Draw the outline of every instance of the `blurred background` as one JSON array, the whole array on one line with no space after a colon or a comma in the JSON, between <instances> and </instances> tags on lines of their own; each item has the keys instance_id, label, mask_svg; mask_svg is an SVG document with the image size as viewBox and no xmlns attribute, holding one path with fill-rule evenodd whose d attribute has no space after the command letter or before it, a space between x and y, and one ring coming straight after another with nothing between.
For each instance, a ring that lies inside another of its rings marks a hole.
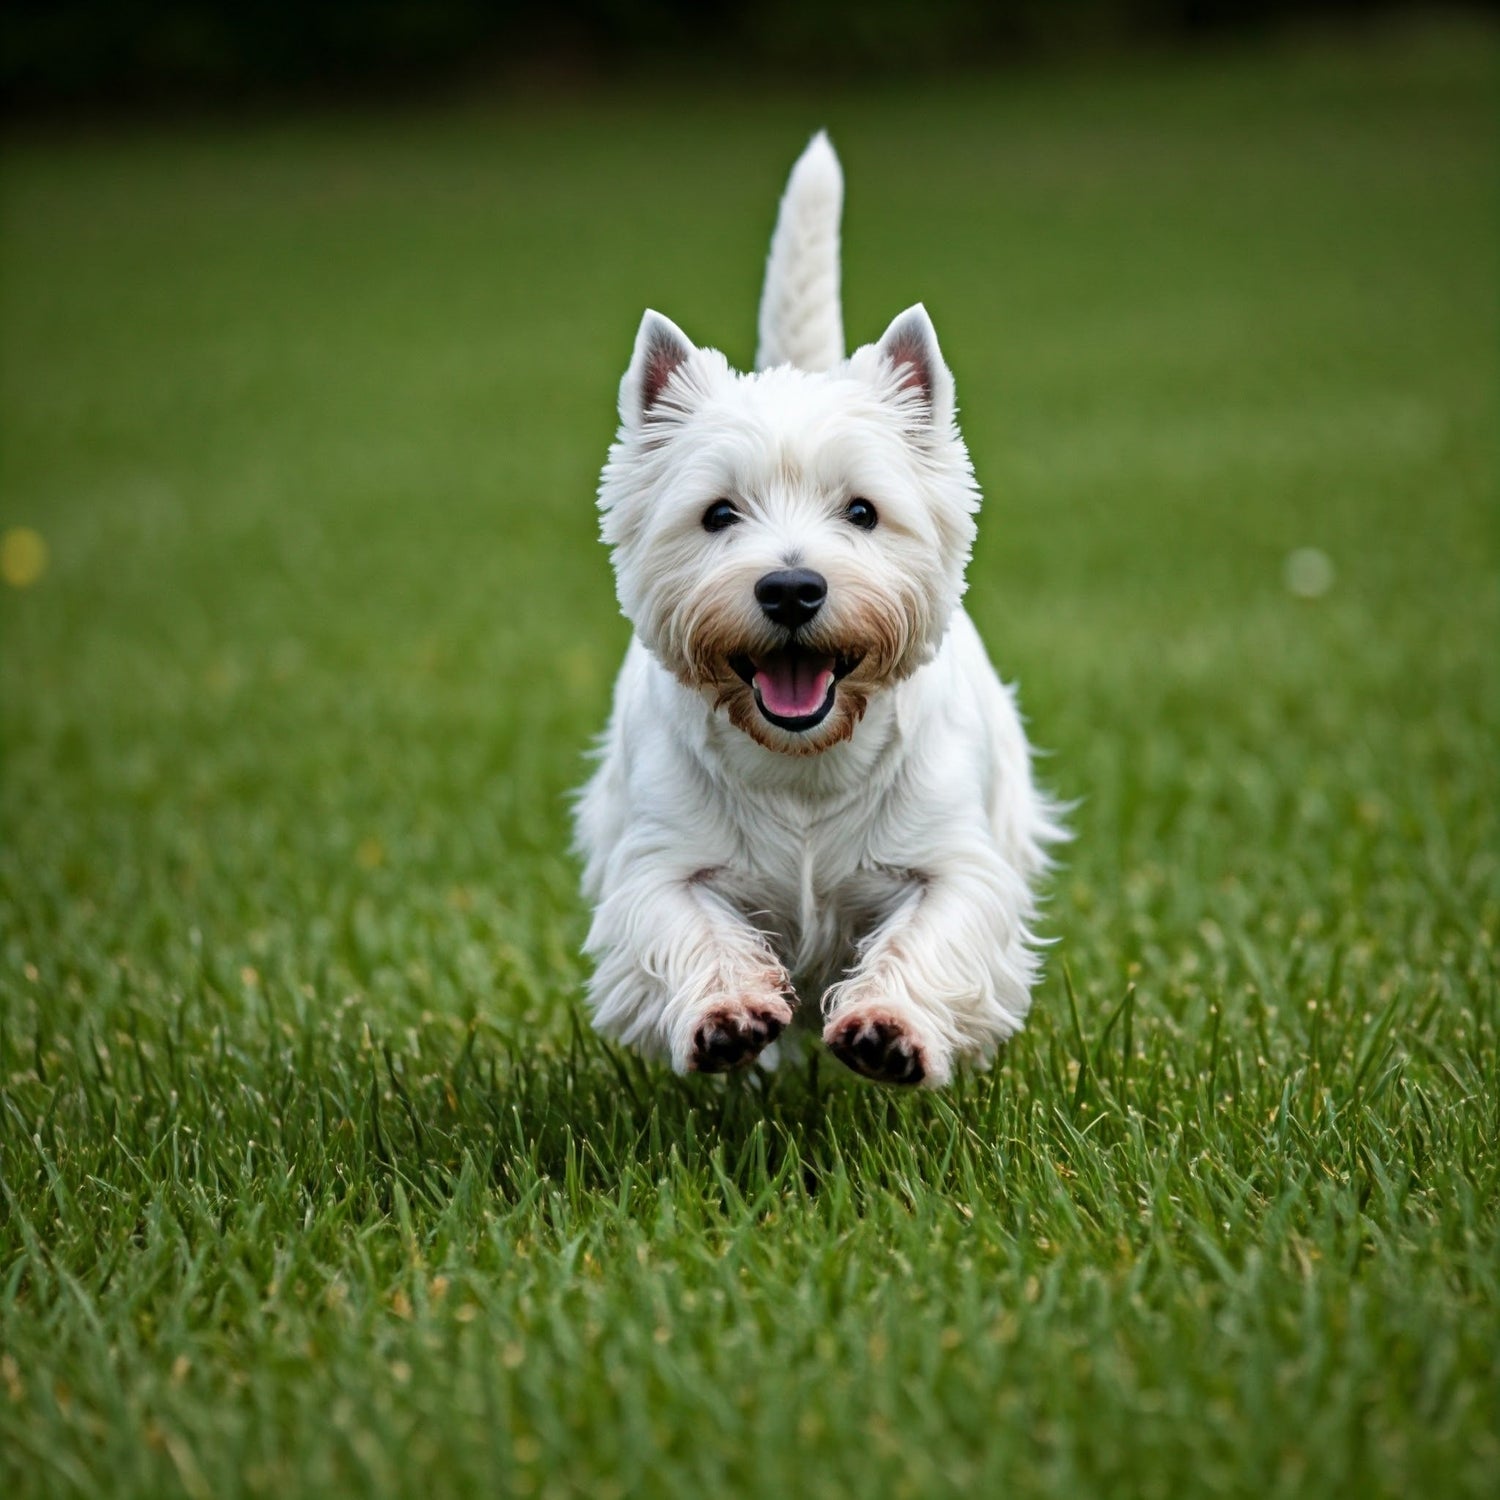
<instances>
[{"instance_id":1,"label":"blurred background","mask_svg":"<svg viewBox=\"0 0 1500 1500\"><path fill-rule=\"evenodd\" d=\"M596 530L592 490L613 429L615 387L647 304L742 364L751 357L762 262L784 175L813 129L828 126L848 173L844 294L850 342L873 339L898 309L925 299L956 374L965 430L987 498L968 599L1004 675L1018 680L1048 781L1084 806L1054 913L1082 984L1134 963L1185 963L1203 920L1360 924L1351 900L1427 838L1482 844L1492 802L1496 292L1495 9L1203 0L892 4L574 4L13 1L5 10L6 128L0 249L0 728L5 736L0 863L11 941L93 994L117 972L79 977L87 954L136 953L147 976L219 953L225 994L275 954L290 987L375 993L395 1012L480 1012L506 1028L557 1024L577 992L580 923L566 814L627 636Z\"/></svg>"},{"instance_id":2,"label":"blurred background","mask_svg":"<svg viewBox=\"0 0 1500 1500\"><path fill-rule=\"evenodd\" d=\"M919 9L899 0L737 0L710 8L684 0L573 0L545 7L514 0L54 0L13 0L7 7L3 84L12 102L35 108L72 104L213 103L393 89L408 95L547 72L580 85L633 71L691 70L741 78L830 83L865 76L910 76L1258 39L1312 26L1349 32L1414 6L1391 0L930 0ZM1466 8L1493 12L1493 2Z\"/></svg>"}]
</instances>

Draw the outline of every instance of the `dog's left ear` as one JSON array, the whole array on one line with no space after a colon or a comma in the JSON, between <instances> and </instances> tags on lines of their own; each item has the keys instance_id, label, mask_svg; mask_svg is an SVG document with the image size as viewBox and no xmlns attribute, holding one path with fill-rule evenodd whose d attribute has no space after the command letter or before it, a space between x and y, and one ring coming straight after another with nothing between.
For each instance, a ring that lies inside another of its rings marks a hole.
<instances>
[{"instance_id":1,"label":"dog's left ear","mask_svg":"<svg viewBox=\"0 0 1500 1500\"><path fill-rule=\"evenodd\" d=\"M661 399L673 375L695 352L694 346L674 322L649 308L644 315L637 334L632 360L621 382L619 396L619 413L623 425L634 426L649 414Z\"/></svg>"},{"instance_id":2,"label":"dog's left ear","mask_svg":"<svg viewBox=\"0 0 1500 1500\"><path fill-rule=\"evenodd\" d=\"M951 423L954 411L954 389L953 378L941 355L935 331L924 306L918 303L896 316L875 347L879 360L896 379L898 391L915 391L925 404L933 426L943 431Z\"/></svg>"}]
</instances>

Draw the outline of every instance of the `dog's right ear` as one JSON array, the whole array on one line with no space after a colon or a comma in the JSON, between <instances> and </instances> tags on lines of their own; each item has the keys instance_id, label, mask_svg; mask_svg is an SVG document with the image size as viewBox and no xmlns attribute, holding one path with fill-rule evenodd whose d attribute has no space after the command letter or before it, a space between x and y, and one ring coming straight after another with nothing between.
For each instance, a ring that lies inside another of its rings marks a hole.
<instances>
[{"instance_id":1,"label":"dog's right ear","mask_svg":"<svg viewBox=\"0 0 1500 1500\"><path fill-rule=\"evenodd\" d=\"M644 419L660 401L674 374L695 351L691 342L671 320L649 308L644 314L636 339L631 363L621 382L619 396L619 411L622 424L633 427Z\"/></svg>"}]
</instances>

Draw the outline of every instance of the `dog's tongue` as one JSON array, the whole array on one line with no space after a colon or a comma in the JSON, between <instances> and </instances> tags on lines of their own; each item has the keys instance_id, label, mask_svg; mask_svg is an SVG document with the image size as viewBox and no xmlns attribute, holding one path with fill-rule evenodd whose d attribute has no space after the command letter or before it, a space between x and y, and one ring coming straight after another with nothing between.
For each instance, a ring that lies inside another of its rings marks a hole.
<instances>
[{"instance_id":1,"label":"dog's tongue","mask_svg":"<svg viewBox=\"0 0 1500 1500\"><path fill-rule=\"evenodd\" d=\"M832 659L789 650L755 662L754 685L765 708L779 717L792 719L807 717L817 712L825 702L833 676Z\"/></svg>"}]
</instances>

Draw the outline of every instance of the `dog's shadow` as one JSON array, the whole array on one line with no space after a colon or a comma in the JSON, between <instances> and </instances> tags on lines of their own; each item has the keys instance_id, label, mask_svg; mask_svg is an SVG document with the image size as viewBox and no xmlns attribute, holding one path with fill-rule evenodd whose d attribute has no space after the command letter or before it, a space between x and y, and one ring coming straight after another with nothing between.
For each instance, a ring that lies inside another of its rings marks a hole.
<instances>
[{"instance_id":1,"label":"dog's shadow","mask_svg":"<svg viewBox=\"0 0 1500 1500\"><path fill-rule=\"evenodd\" d=\"M854 1077L818 1047L770 1072L755 1068L727 1075L682 1077L601 1040L575 1014L566 1046L539 1055L469 1033L466 1043L442 1070L416 1076L387 1052L380 1087L372 1087L361 1123L365 1146L393 1194L395 1181L437 1203L480 1186L516 1207L556 1193L569 1205L677 1188L720 1198L727 1209L767 1207L791 1194L814 1199L830 1191L859 1203L870 1193L907 1195L953 1176L979 1139L974 1128L994 1109L995 1075L962 1081L948 1095L872 1084Z\"/></svg>"}]
</instances>

